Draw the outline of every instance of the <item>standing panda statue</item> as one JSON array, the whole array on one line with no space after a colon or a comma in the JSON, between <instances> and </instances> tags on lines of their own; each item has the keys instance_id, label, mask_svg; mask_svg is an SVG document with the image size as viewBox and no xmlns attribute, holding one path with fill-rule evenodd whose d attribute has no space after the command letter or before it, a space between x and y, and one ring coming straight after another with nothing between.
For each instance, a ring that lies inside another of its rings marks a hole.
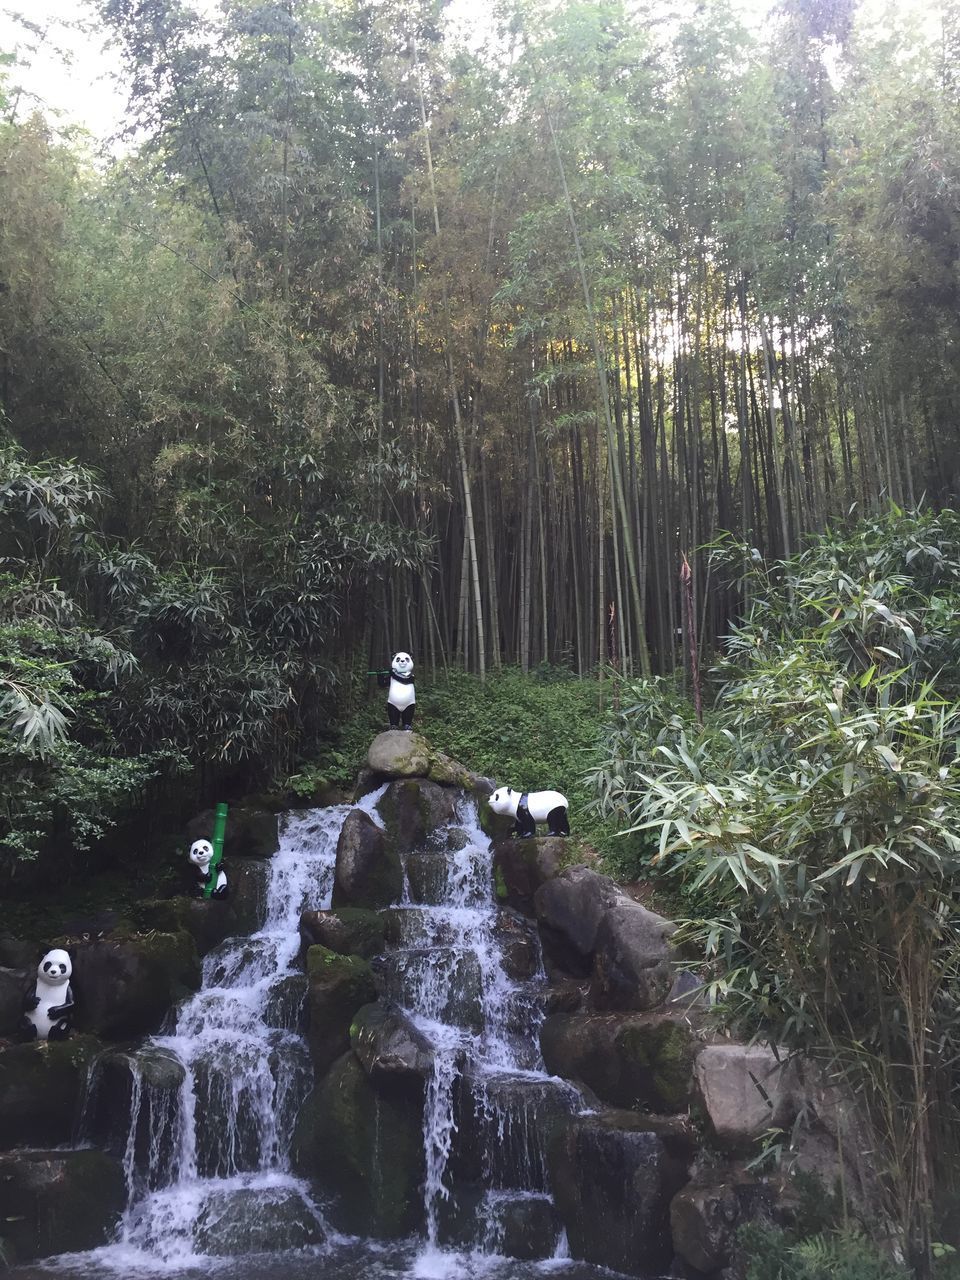
<instances>
[{"instance_id":1,"label":"standing panda statue","mask_svg":"<svg viewBox=\"0 0 960 1280\"><path fill-rule=\"evenodd\" d=\"M510 787L500 787L494 791L489 800L490 809L497 815L514 817L516 822L510 834L522 838L536 836L536 823L546 823L551 836L566 836L570 834L567 799L560 792L549 790L523 793Z\"/></svg>"},{"instance_id":2,"label":"standing panda statue","mask_svg":"<svg viewBox=\"0 0 960 1280\"><path fill-rule=\"evenodd\" d=\"M407 731L411 731L415 710L416 697L413 676L413 661L409 653L399 652L391 660L387 708L391 728L401 728Z\"/></svg>"},{"instance_id":3,"label":"standing panda statue","mask_svg":"<svg viewBox=\"0 0 960 1280\"><path fill-rule=\"evenodd\" d=\"M24 1003L23 1030L27 1039L54 1040L66 1039L68 1034L70 1014L75 1006L70 981L72 974L72 964L67 950L53 949L46 953L38 965L35 995L27 997Z\"/></svg>"},{"instance_id":4,"label":"standing panda statue","mask_svg":"<svg viewBox=\"0 0 960 1280\"><path fill-rule=\"evenodd\" d=\"M189 860L196 869L197 877L194 887L195 896L206 899L225 899L228 895L227 879L220 860L214 860L214 846L209 840L201 839L193 842L189 852Z\"/></svg>"}]
</instances>

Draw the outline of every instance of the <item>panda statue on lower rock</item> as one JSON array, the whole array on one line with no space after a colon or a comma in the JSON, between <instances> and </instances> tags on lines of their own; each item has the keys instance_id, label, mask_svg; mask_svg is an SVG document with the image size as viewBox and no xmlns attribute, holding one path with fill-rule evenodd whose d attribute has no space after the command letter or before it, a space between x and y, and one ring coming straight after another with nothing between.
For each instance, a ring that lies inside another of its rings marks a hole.
<instances>
[{"instance_id":1,"label":"panda statue on lower rock","mask_svg":"<svg viewBox=\"0 0 960 1280\"><path fill-rule=\"evenodd\" d=\"M411 730L416 707L416 696L413 678L413 660L407 652L397 652L391 661L387 708L391 728L401 728L407 731Z\"/></svg>"},{"instance_id":2,"label":"panda statue on lower rock","mask_svg":"<svg viewBox=\"0 0 960 1280\"><path fill-rule=\"evenodd\" d=\"M494 791L489 800L490 810L501 816L513 816L516 822L510 834L522 838L528 838L536 835L536 823L546 823L551 836L566 836L570 834L568 815L568 801L561 793L551 790L527 792L521 792L510 787L500 787Z\"/></svg>"},{"instance_id":3,"label":"panda statue on lower rock","mask_svg":"<svg viewBox=\"0 0 960 1280\"><path fill-rule=\"evenodd\" d=\"M38 966L35 993L25 999L22 1029L27 1039L36 1039L53 1041L66 1039L69 1031L70 1015L74 1007L74 1003L70 980L72 976L72 964L68 952L62 949L52 949L44 955Z\"/></svg>"},{"instance_id":4,"label":"panda statue on lower rock","mask_svg":"<svg viewBox=\"0 0 960 1280\"><path fill-rule=\"evenodd\" d=\"M217 864L215 868L211 870L211 863L214 852L213 844L209 840L201 839L193 842L189 852L189 859L196 869L197 879L193 889L196 897L221 900L228 897L228 885L226 876L221 863Z\"/></svg>"}]
</instances>

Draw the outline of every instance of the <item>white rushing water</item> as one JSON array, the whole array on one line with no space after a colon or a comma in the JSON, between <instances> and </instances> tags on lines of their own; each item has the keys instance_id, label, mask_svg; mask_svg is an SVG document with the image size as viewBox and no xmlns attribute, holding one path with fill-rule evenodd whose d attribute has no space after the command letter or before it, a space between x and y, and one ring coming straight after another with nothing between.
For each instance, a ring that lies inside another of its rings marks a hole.
<instances>
[{"instance_id":1,"label":"white rushing water","mask_svg":"<svg viewBox=\"0 0 960 1280\"><path fill-rule=\"evenodd\" d=\"M298 1026L305 981L298 963L300 914L304 908L326 909L331 905L337 839L351 805L288 814L282 822L279 850L266 867L264 924L256 934L228 939L204 958L202 988L179 1007L172 1032L154 1037L131 1056L132 1093L124 1162L130 1198L115 1245L97 1252L100 1263L111 1270L169 1269L200 1264L240 1241L248 1253L274 1248L279 1241L296 1248L321 1241L330 1233L306 1183L290 1174L288 1156L296 1115L313 1079L307 1048ZM383 787L363 799L359 807L374 815ZM145 1086L164 1074L176 1084L165 1089Z\"/></svg>"},{"instance_id":2,"label":"white rushing water","mask_svg":"<svg viewBox=\"0 0 960 1280\"><path fill-rule=\"evenodd\" d=\"M297 1112L312 1083L311 1063L299 1023L306 982L298 962L300 911L331 906L337 839L351 805L293 813L282 821L280 850L265 868L265 919L259 932L223 942L205 958L202 988L179 1007L173 1028L129 1055L132 1085L123 1159L130 1199L114 1245L55 1264L85 1279L103 1275L197 1277L221 1270L234 1277L307 1276L335 1280L377 1276L448 1280L464 1277L593 1276L594 1269L571 1262L548 1195L544 1143L550 1115L580 1109L580 1096L572 1086L545 1073L538 1036L545 982L535 932L528 932L528 975L508 977L492 888L492 853L472 801L463 799L455 820L431 835L429 848L408 855L402 902L391 911L393 944L379 966L383 996L400 1007L434 1047L434 1067L425 1092L424 1127L426 1239L389 1245L344 1239L330 1229L306 1182L292 1175L287 1159ZM501 1256L532 1222L541 1261L525 1263ZM376 807L384 786L357 805L382 825Z\"/></svg>"},{"instance_id":3,"label":"white rushing water","mask_svg":"<svg viewBox=\"0 0 960 1280\"><path fill-rule=\"evenodd\" d=\"M497 929L499 913L492 895L493 872L490 842L480 827L474 802L464 799L454 821L433 834L432 877L415 902L409 884L397 913L402 944L388 960L386 990L435 1048L434 1072L427 1086L424 1118L426 1241L415 1273L425 1277L449 1274L448 1258L439 1247L444 1233L443 1217L453 1189L451 1165L468 1145L484 1190L470 1224L458 1226L461 1240L484 1253L499 1253L504 1237L504 1212L514 1211L520 1200L548 1202L544 1144L547 1118L552 1112L579 1110L581 1096L572 1086L545 1073L538 1043L545 980L540 962L531 981L509 978ZM558 1257L565 1255L565 1241L558 1229L552 1251ZM424 856L417 850L407 857L407 880L411 862Z\"/></svg>"}]
</instances>

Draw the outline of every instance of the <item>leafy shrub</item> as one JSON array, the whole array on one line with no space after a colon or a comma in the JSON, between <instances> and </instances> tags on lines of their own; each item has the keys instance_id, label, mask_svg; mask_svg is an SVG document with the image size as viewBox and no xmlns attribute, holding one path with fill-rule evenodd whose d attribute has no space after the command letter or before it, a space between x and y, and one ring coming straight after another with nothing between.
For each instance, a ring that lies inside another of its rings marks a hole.
<instances>
[{"instance_id":1,"label":"leafy shrub","mask_svg":"<svg viewBox=\"0 0 960 1280\"><path fill-rule=\"evenodd\" d=\"M960 520L952 513L911 518L895 511L888 521L870 521L845 536L831 534L769 576L762 567L754 571L752 614L730 637L727 656L716 671L721 693L700 727L689 708L657 681L624 685L621 712L608 725L606 761L593 772L600 813L657 839L653 864L682 879L697 918L687 927L710 961L723 1014L738 1030L825 1055L867 1104L873 1117L890 1211L915 1259L930 1258L932 1200L955 1181L956 1065L960 1058L960 941L954 896L960 865L960 720L955 699L960 618Z\"/></svg>"},{"instance_id":2,"label":"leafy shrub","mask_svg":"<svg viewBox=\"0 0 960 1280\"><path fill-rule=\"evenodd\" d=\"M882 1254L867 1238L855 1231L838 1231L796 1240L789 1233L764 1224L752 1223L740 1228L737 1237L740 1270L745 1280L905 1280L907 1272Z\"/></svg>"}]
</instances>

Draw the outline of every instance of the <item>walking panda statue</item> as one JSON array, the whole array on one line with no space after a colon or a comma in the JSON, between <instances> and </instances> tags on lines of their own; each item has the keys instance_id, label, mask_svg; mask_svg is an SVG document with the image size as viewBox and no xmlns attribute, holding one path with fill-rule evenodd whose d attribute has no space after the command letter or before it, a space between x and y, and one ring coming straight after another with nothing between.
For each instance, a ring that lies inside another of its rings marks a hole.
<instances>
[{"instance_id":1,"label":"walking panda statue","mask_svg":"<svg viewBox=\"0 0 960 1280\"><path fill-rule=\"evenodd\" d=\"M399 652L391 660L387 708L391 728L401 728L407 731L411 731L415 710L416 697L413 676L413 661L409 653Z\"/></svg>"},{"instance_id":2,"label":"walking panda statue","mask_svg":"<svg viewBox=\"0 0 960 1280\"><path fill-rule=\"evenodd\" d=\"M54 1040L66 1039L68 1034L70 1014L75 1006L70 981L72 974L72 964L67 950L53 949L46 953L38 965L36 986L34 995L27 997L24 1003L23 1030L27 1039Z\"/></svg>"},{"instance_id":3,"label":"walking panda statue","mask_svg":"<svg viewBox=\"0 0 960 1280\"><path fill-rule=\"evenodd\" d=\"M568 801L561 793L552 790L536 791L523 793L510 787L500 787L494 791L489 800L490 809L497 815L514 817L516 822L510 834L522 838L536 836L536 823L546 823L551 836L566 836L570 834L568 815Z\"/></svg>"},{"instance_id":4,"label":"walking panda statue","mask_svg":"<svg viewBox=\"0 0 960 1280\"><path fill-rule=\"evenodd\" d=\"M196 869L197 879L194 888L195 896L207 899L225 899L228 895L227 879L220 860L214 858L214 846L209 840L201 839L193 842L189 852L189 859Z\"/></svg>"}]
</instances>

